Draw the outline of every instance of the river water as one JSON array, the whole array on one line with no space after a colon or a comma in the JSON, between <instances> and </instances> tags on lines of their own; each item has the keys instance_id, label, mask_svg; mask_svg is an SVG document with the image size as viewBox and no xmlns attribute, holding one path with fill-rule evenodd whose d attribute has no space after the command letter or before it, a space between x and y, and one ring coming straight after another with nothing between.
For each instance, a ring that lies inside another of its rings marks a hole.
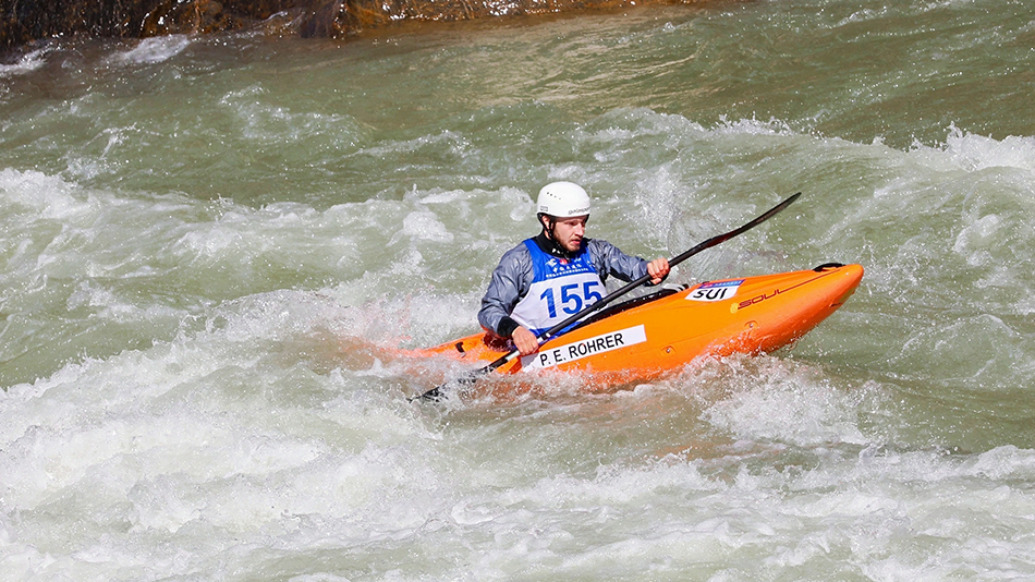
<instances>
[{"instance_id":1,"label":"river water","mask_svg":"<svg viewBox=\"0 0 1035 582\"><path fill-rule=\"evenodd\" d=\"M0 68L0 579L15 580L407 581L412 580L1035 580L1035 231L1035 3L1018 0L775 0L642 8L611 14L415 29L343 43L237 34L124 42L72 40L42 48ZM407 399L464 370L444 361L417 372L406 358L385 358L386 348L427 346L475 331L477 303L500 254L534 230L532 195L556 178L582 182L596 199L590 231L635 254L671 256L747 221L795 191L805 193L796 204L761 227L693 258L673 272L679 282L808 268L830 261L862 263L867 276L851 301L793 347L768 355L698 361L657 382L586 396L581 377L543 376L524 394L497 378L477 394L417 405Z\"/></svg>"}]
</instances>

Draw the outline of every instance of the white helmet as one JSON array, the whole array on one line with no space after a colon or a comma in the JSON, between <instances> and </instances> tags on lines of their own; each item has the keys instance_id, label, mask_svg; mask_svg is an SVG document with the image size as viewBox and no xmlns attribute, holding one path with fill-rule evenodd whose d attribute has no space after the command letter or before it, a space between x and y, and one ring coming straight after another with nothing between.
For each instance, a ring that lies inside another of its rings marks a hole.
<instances>
[{"instance_id":1,"label":"white helmet","mask_svg":"<svg viewBox=\"0 0 1035 582\"><path fill-rule=\"evenodd\" d=\"M565 218L589 215L591 208L590 199L586 191L580 186L574 183L565 181L559 181L547 184L539 192L537 201L538 213L561 218Z\"/></svg>"}]
</instances>

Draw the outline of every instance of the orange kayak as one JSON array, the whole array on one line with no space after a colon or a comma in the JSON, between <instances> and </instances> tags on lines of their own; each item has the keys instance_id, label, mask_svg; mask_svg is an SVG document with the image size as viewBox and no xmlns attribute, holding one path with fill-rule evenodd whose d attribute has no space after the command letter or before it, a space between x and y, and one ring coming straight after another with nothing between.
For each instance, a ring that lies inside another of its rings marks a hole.
<instances>
[{"instance_id":1,"label":"orange kayak","mask_svg":"<svg viewBox=\"0 0 1035 582\"><path fill-rule=\"evenodd\" d=\"M588 373L606 385L654 378L683 366L697 357L773 351L798 339L838 309L856 289L863 275L861 265L828 264L809 270L704 282L682 289L668 289L606 308L576 328L543 344L538 353L510 360L495 371L504 374L543 369ZM480 367L508 353L512 347L483 332L417 351L419 355L432 356L446 355Z\"/></svg>"}]
</instances>

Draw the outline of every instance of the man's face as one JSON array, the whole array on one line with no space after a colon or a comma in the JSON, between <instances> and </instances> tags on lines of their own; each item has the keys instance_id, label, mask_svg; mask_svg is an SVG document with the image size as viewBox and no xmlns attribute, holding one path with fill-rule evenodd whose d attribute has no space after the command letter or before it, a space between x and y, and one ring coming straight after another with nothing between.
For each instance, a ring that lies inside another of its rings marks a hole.
<instances>
[{"instance_id":1,"label":"man's face","mask_svg":"<svg viewBox=\"0 0 1035 582\"><path fill-rule=\"evenodd\" d=\"M554 239L562 248L568 252L575 252L581 248L581 243L585 233L585 229L588 219L588 215L576 217L562 218L555 219L552 235Z\"/></svg>"}]
</instances>

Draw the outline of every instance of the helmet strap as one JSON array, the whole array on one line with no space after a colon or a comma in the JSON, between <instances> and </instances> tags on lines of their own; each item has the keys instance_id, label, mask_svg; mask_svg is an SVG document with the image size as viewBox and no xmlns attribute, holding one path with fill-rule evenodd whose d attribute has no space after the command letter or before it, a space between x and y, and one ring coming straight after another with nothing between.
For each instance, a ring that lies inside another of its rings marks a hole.
<instances>
[{"instance_id":1,"label":"helmet strap","mask_svg":"<svg viewBox=\"0 0 1035 582\"><path fill-rule=\"evenodd\" d=\"M556 222L552 216L540 212L537 216L544 232L549 240L554 241L553 232Z\"/></svg>"},{"instance_id":2,"label":"helmet strap","mask_svg":"<svg viewBox=\"0 0 1035 582\"><path fill-rule=\"evenodd\" d=\"M552 254L563 257L567 257L573 254L565 249L559 244L554 236L554 230L556 223L555 217L543 213L537 215L542 226L542 232L543 236L552 248Z\"/></svg>"}]
</instances>

